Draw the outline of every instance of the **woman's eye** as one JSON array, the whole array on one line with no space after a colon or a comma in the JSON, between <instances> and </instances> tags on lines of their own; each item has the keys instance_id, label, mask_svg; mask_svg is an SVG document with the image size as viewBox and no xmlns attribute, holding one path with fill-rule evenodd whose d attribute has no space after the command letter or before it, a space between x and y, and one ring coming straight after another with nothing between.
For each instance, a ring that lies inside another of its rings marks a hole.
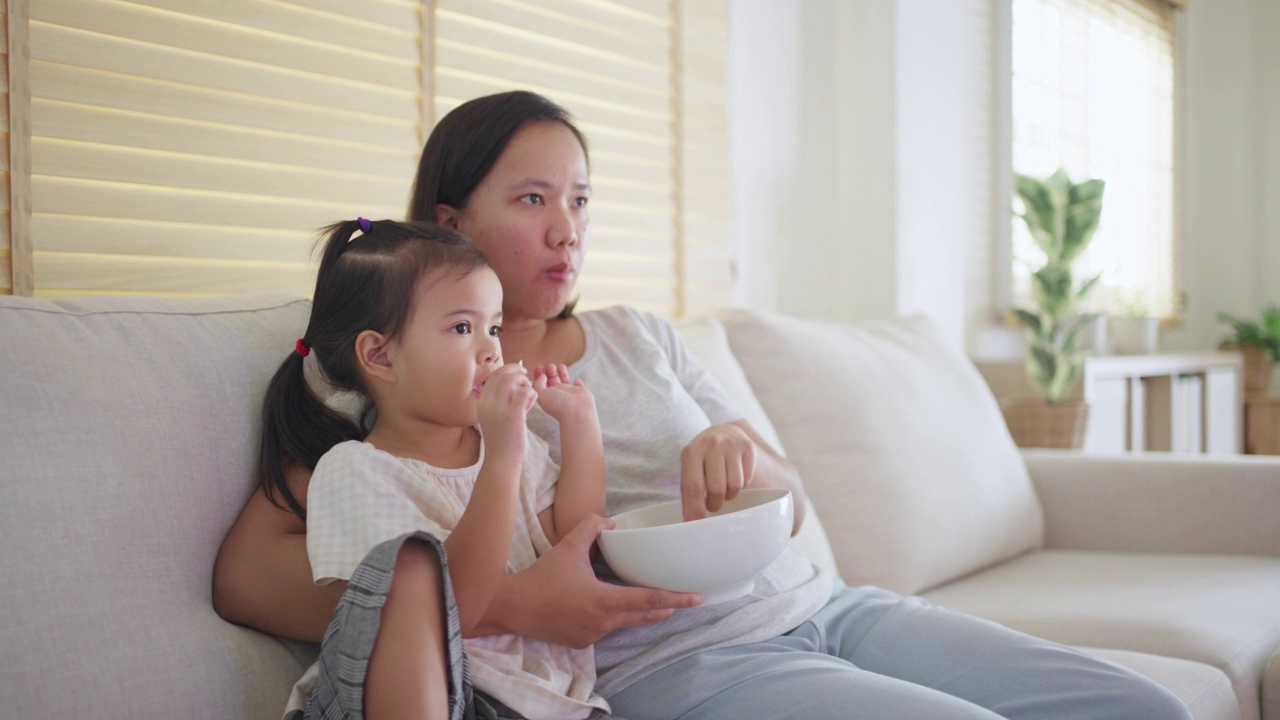
<instances>
[{"instance_id":1,"label":"woman's eye","mask_svg":"<svg viewBox=\"0 0 1280 720\"><path fill-rule=\"evenodd\" d=\"M575 198L574 202L575 206L580 208L588 206L589 197L582 196Z\"/></svg>"},{"instance_id":2,"label":"woman's eye","mask_svg":"<svg viewBox=\"0 0 1280 720\"><path fill-rule=\"evenodd\" d=\"M451 331L457 334L461 334L465 335L470 333L470 324L466 322L461 322L451 327Z\"/></svg>"},{"instance_id":3,"label":"woman's eye","mask_svg":"<svg viewBox=\"0 0 1280 720\"><path fill-rule=\"evenodd\" d=\"M521 197L524 201L534 205L544 205L544 199L541 194L531 193Z\"/></svg>"},{"instance_id":4,"label":"woman's eye","mask_svg":"<svg viewBox=\"0 0 1280 720\"><path fill-rule=\"evenodd\" d=\"M494 325L489 328L489 335L495 337L499 336L501 330L501 326Z\"/></svg>"}]
</instances>

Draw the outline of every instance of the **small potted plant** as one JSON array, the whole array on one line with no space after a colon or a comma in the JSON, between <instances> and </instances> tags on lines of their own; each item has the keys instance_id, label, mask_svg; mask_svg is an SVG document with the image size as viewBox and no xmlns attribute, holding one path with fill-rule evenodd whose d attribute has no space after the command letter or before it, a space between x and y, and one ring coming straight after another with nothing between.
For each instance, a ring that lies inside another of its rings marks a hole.
<instances>
[{"instance_id":1,"label":"small potted plant","mask_svg":"<svg viewBox=\"0 0 1280 720\"><path fill-rule=\"evenodd\" d=\"M1260 320L1255 322L1224 313L1217 314L1219 321L1227 323L1232 327L1232 333L1222 340L1220 349L1240 351L1244 358L1244 387L1247 394L1265 392L1270 382L1273 364L1280 361L1280 305L1273 304L1263 310Z\"/></svg>"},{"instance_id":2,"label":"small potted plant","mask_svg":"<svg viewBox=\"0 0 1280 720\"><path fill-rule=\"evenodd\" d=\"M1041 401L1013 401L1001 407L1015 441L1021 447L1080 447L1089 408L1084 403L1066 400L1083 368L1085 354L1077 348L1081 332L1098 317L1097 313L1079 313L1079 304L1096 285L1099 275L1078 283L1071 268L1075 260L1084 252L1099 226L1105 182L1096 178L1073 184L1065 171L1059 170L1046 179L1017 174L1016 190L1023 203L1021 216L1045 258L1045 264L1031 273L1032 305L1017 308L1013 311L1025 329L1028 341L1026 368L1030 379L1043 396Z\"/></svg>"},{"instance_id":3,"label":"small potted plant","mask_svg":"<svg viewBox=\"0 0 1280 720\"><path fill-rule=\"evenodd\" d=\"M1159 318L1154 316L1142 290L1136 290L1124 301L1119 312L1110 318L1112 340L1115 353L1123 355L1136 354L1151 354L1157 352L1159 339Z\"/></svg>"}]
</instances>

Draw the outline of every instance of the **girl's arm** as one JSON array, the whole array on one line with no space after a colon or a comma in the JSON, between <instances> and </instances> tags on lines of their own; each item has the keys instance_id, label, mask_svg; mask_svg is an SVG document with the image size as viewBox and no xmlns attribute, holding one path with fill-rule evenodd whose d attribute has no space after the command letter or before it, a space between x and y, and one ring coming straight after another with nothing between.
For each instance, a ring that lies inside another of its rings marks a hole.
<instances>
[{"instance_id":1,"label":"girl's arm","mask_svg":"<svg viewBox=\"0 0 1280 720\"><path fill-rule=\"evenodd\" d=\"M252 495L223 542L215 562L213 585L213 608L225 620L284 637L316 643L320 642L345 587L345 583L318 586L314 584L306 550L305 523L297 516L272 504L259 487ZM310 470L294 462L285 466L285 475L295 496L305 506Z\"/></svg>"},{"instance_id":2,"label":"girl's arm","mask_svg":"<svg viewBox=\"0 0 1280 720\"><path fill-rule=\"evenodd\" d=\"M570 382L565 365L550 365L536 370L535 387L539 395L539 403L560 425L561 451L561 466L553 504L537 515L549 542L554 545L587 517L603 515L605 506L605 468L602 436L593 396L580 380Z\"/></svg>"},{"instance_id":3,"label":"girl's arm","mask_svg":"<svg viewBox=\"0 0 1280 720\"><path fill-rule=\"evenodd\" d=\"M449 572L453 585L462 631L469 635L483 618L504 574L519 507L521 474L527 448L526 414L536 400L536 394L522 366L505 365L488 377L479 402L479 417L485 443L485 458L465 511L444 543L449 561Z\"/></svg>"}]
</instances>

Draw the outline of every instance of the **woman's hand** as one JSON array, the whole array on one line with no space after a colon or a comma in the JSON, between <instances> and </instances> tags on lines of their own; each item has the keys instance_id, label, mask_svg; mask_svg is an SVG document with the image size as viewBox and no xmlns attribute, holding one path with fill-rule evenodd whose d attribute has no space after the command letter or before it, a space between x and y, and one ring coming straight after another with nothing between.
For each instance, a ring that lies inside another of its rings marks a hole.
<instances>
[{"instance_id":1,"label":"woman's hand","mask_svg":"<svg viewBox=\"0 0 1280 720\"><path fill-rule=\"evenodd\" d=\"M732 500L744 488L752 484L756 463L756 445L744 430L735 424L711 426L698 435L681 451L681 493L684 521L704 518L708 513L719 510L726 500Z\"/></svg>"},{"instance_id":2,"label":"woman's hand","mask_svg":"<svg viewBox=\"0 0 1280 720\"><path fill-rule=\"evenodd\" d=\"M590 562L590 550L601 530L613 527L613 521L594 515L582 521L546 554L525 571L506 576L482 623L467 637L507 633L524 635L548 642L575 648L588 647L615 629L653 623L669 618L676 609L694 607L702 602L702 595L615 585L596 578Z\"/></svg>"}]
</instances>

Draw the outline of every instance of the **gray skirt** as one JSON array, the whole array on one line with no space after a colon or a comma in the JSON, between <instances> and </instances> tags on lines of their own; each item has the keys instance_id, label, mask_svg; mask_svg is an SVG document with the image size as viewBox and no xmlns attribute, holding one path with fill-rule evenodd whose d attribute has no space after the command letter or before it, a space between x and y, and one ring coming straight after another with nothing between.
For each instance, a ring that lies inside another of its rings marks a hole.
<instances>
[{"instance_id":1,"label":"gray skirt","mask_svg":"<svg viewBox=\"0 0 1280 720\"><path fill-rule=\"evenodd\" d=\"M472 689L455 598L449 574L445 549L437 538L424 531L406 534L378 545L368 553L351 578L323 639L319 659L319 674L304 713L304 720L357 720L363 718L364 686L369 660L380 625L381 611L392 583L396 559L403 544L409 540L421 541L433 550L440 563L446 612L449 712L451 720L525 720L521 715L485 693ZM589 720L611 720L611 716L596 710Z\"/></svg>"}]
</instances>

